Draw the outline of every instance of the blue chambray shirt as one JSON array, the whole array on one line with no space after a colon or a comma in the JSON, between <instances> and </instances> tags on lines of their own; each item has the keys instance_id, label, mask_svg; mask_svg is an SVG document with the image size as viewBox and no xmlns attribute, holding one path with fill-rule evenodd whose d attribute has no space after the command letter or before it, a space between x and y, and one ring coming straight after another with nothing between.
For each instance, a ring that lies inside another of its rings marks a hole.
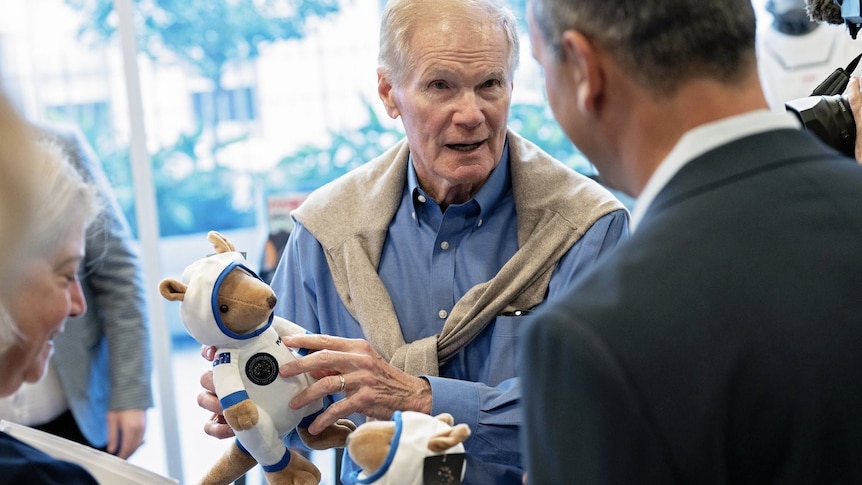
<instances>
[{"instance_id":1,"label":"blue chambray shirt","mask_svg":"<svg viewBox=\"0 0 862 485\"><path fill-rule=\"evenodd\" d=\"M507 144L498 166L472 199L462 204L450 205L445 212L419 187L412 160L400 205L390 225L378 272L391 297L406 343L439 333L451 308L472 286L492 278L517 249L516 213L511 185ZM518 431L520 424L520 386L516 373L519 316L499 316L479 336L440 368L440 377L428 377L433 393L432 415L447 412L453 415L456 423L468 423L473 433L465 444L469 456L464 484L520 484L522 474ZM300 324L312 332L364 339L360 325L347 311L338 298L321 245L300 223L293 230L272 282L278 301L275 314ZM621 209L599 219L560 261L551 278L548 299L562 292L576 275L628 236L628 217ZM341 478L345 480L356 467L348 457ZM351 417L358 425L365 419L355 414Z\"/></svg>"}]
</instances>

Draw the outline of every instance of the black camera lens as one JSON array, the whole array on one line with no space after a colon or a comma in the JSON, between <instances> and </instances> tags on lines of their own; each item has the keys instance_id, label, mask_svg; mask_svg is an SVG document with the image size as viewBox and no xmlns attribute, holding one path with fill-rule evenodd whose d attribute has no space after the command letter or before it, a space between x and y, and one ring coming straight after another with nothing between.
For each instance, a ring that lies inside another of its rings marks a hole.
<instances>
[{"instance_id":1,"label":"black camera lens","mask_svg":"<svg viewBox=\"0 0 862 485\"><path fill-rule=\"evenodd\" d=\"M811 132L828 145L840 151L851 158L855 157L855 144L856 128L849 102L843 95L826 95L824 96L812 96L798 99L785 103L787 111L795 114L801 122L805 129Z\"/></svg>"}]
</instances>

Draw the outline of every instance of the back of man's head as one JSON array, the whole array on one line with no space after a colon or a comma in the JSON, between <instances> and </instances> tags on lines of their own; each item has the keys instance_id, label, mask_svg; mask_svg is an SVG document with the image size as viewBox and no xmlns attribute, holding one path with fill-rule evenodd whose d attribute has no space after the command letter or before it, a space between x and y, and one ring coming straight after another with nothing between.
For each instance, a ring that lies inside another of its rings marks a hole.
<instances>
[{"instance_id":1,"label":"back of man's head","mask_svg":"<svg viewBox=\"0 0 862 485\"><path fill-rule=\"evenodd\" d=\"M618 64L646 89L657 96L669 96L685 81L700 77L706 77L730 84L742 80L756 67L755 48L756 19L751 0L530 0L534 20L546 42L560 56L564 55L559 43L562 33L568 30L578 30L612 55Z\"/></svg>"}]
</instances>

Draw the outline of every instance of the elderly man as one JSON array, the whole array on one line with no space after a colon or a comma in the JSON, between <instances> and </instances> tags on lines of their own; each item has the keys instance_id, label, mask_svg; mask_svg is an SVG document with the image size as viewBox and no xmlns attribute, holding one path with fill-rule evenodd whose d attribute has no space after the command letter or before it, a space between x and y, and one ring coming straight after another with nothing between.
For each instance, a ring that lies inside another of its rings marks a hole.
<instances>
[{"instance_id":1,"label":"elderly man","mask_svg":"<svg viewBox=\"0 0 862 485\"><path fill-rule=\"evenodd\" d=\"M770 113L759 82L755 54L755 17L750 0L618 0L610 9L606 0L530 0L529 19L534 56L544 68L549 103L565 131L597 167L605 180L636 198L631 239L588 271L564 296L529 316L521 356L526 464L531 484L708 483L862 483L862 351L862 302L857 293L862 284L862 210L862 168L802 130L791 115Z\"/></svg>"},{"instance_id":2,"label":"elderly man","mask_svg":"<svg viewBox=\"0 0 862 485\"><path fill-rule=\"evenodd\" d=\"M294 214L296 224L272 283L279 298L276 313L323 335L286 338L287 346L321 350L281 368L283 377L309 371L320 380L290 402L295 408L333 392L342 397L314 421L309 429L314 434L341 417L389 419L395 410L453 414L457 423L467 423L474 432L465 444L468 457L465 484L520 483L522 472L518 441L521 391L515 368L518 329L527 314L546 299L559 294L580 273L627 235L627 212L617 200L596 183L570 170L506 127L519 48L515 19L497 0L389 0L383 13L378 75L379 95L389 116L401 119L407 138L376 159L313 193ZM212 423L210 434L225 435L224 427ZM344 475L346 479L354 468L347 462Z\"/></svg>"}]
</instances>

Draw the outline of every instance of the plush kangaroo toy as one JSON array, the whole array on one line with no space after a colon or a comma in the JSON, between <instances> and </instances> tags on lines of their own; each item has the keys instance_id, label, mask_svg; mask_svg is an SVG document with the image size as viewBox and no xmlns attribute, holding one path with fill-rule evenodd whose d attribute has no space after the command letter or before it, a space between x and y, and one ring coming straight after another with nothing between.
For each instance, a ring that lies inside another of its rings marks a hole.
<instances>
[{"instance_id":1,"label":"plush kangaroo toy","mask_svg":"<svg viewBox=\"0 0 862 485\"><path fill-rule=\"evenodd\" d=\"M218 347L212 367L215 389L224 410L224 417L236 434L235 444L217 461L202 480L202 484L230 484L259 462L262 466L269 485L317 485L321 477L319 470L303 456L289 450L281 440L295 428L306 445L314 449L324 449L344 446L347 435L356 427L350 420L341 420L318 435L307 433L307 426L332 400L319 400L301 409L293 410L287 405L291 398L313 382L313 378L305 374L286 379L279 376L280 364L296 359L299 352L283 346L281 335L307 333L305 329L285 319L273 315L276 298L272 289L244 264L245 259L224 236L212 230L207 236L217 254L197 260L184 270L181 281L166 279L159 284L160 294L170 301L179 301L182 320L189 334L201 344Z\"/></svg>"},{"instance_id":2,"label":"plush kangaroo toy","mask_svg":"<svg viewBox=\"0 0 862 485\"><path fill-rule=\"evenodd\" d=\"M391 421L369 421L362 424L347 437L347 451L350 457L362 469L350 475L348 482L359 485L406 485L461 484L466 470L463 442L472 434L467 424L454 425L453 417L446 412L435 417L427 414L409 411L396 411Z\"/></svg>"}]
</instances>

